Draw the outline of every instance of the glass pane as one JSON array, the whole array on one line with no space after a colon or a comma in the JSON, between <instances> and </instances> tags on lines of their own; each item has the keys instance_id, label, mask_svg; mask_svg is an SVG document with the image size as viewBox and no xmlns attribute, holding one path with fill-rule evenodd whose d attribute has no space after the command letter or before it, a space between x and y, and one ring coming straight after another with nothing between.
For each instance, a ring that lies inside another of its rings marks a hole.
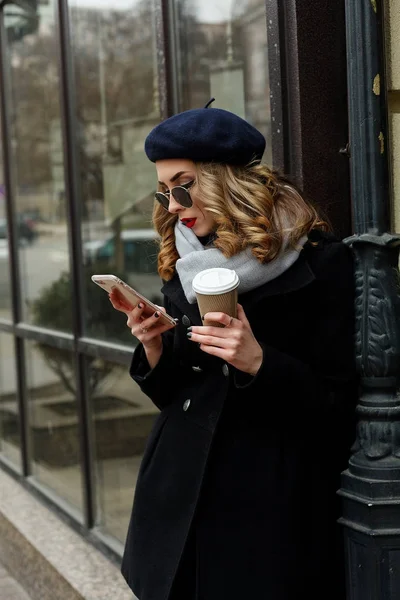
<instances>
[{"instance_id":1,"label":"glass pane","mask_svg":"<svg viewBox=\"0 0 400 600\"><path fill-rule=\"evenodd\" d=\"M65 193L59 97L60 91L54 0L39 5L36 12L36 2L27 0L22 11L13 5L5 7L5 22L8 32L8 62L11 91L12 123L12 166L14 170L16 207L21 274L23 318L28 322L66 331L71 330L71 304L68 287L63 284L69 270L65 208ZM35 306L38 299L40 306Z\"/></svg>"},{"instance_id":2,"label":"glass pane","mask_svg":"<svg viewBox=\"0 0 400 600\"><path fill-rule=\"evenodd\" d=\"M178 37L177 75L179 79L180 110L203 107L211 97L217 98L212 106L229 110L248 120L264 134L267 140L267 146L264 156L264 161L271 163L270 122L271 124L267 41L266 0L226 0L220 3L213 0L175 0Z\"/></svg>"},{"instance_id":3,"label":"glass pane","mask_svg":"<svg viewBox=\"0 0 400 600\"><path fill-rule=\"evenodd\" d=\"M11 312L11 287L9 265L9 255L7 235L7 221L6 217L0 218L0 318L3 319L11 320L12 317Z\"/></svg>"},{"instance_id":4,"label":"glass pane","mask_svg":"<svg viewBox=\"0 0 400 600\"><path fill-rule=\"evenodd\" d=\"M156 183L154 166L146 157L143 149L145 136L160 120L158 89L154 5L152 0L140 1L129 4L122 0L112 3L112 8L88 6L86 0L70 0L70 12L77 95L77 117L79 125L78 150L81 164L82 234L87 301L86 320L87 333L94 337L132 344L133 339L126 327L126 318L112 309L106 293L90 281L91 274L114 273L158 304L161 300L160 289L161 283L157 273L155 235L151 226L151 214Z\"/></svg>"},{"instance_id":5,"label":"glass pane","mask_svg":"<svg viewBox=\"0 0 400 600\"><path fill-rule=\"evenodd\" d=\"M6 192L4 182L4 175L3 154L2 145L0 142L0 318L7 319L11 319L11 291L9 265L8 238L6 207ZM1 135L1 128L0 130L0 137Z\"/></svg>"},{"instance_id":6,"label":"glass pane","mask_svg":"<svg viewBox=\"0 0 400 600\"><path fill-rule=\"evenodd\" d=\"M109 362L88 359L90 375L92 416L94 421L97 488L98 525L106 532L123 542L126 536L136 479L145 444L154 420L157 410L152 403L131 380L126 367Z\"/></svg>"},{"instance_id":7,"label":"glass pane","mask_svg":"<svg viewBox=\"0 0 400 600\"><path fill-rule=\"evenodd\" d=\"M18 402L17 382L14 341L13 337L7 333L0 332L0 453L20 468L21 464L20 441L19 409Z\"/></svg>"},{"instance_id":8,"label":"glass pane","mask_svg":"<svg viewBox=\"0 0 400 600\"><path fill-rule=\"evenodd\" d=\"M55 492L71 505L81 510L82 506L82 486L80 464L80 444L76 395L76 381L72 355L69 351L51 347L41 343L26 342L27 366L27 380L29 407L29 421L33 460L33 473L40 482Z\"/></svg>"}]
</instances>

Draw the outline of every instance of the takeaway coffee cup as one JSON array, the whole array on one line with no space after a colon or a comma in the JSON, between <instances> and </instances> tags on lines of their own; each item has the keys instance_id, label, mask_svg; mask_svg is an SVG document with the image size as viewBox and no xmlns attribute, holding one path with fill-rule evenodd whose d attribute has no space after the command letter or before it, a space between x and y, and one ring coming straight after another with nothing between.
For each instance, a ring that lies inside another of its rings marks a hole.
<instances>
[{"instance_id":1,"label":"takeaway coffee cup","mask_svg":"<svg viewBox=\"0 0 400 600\"><path fill-rule=\"evenodd\" d=\"M231 316L236 318L237 314L237 306L239 279L237 273L233 270L222 268L211 268L199 272L193 279L192 286L197 298L200 314L204 315L209 312L223 312ZM208 321L205 320L203 324L224 327L220 323Z\"/></svg>"}]
</instances>

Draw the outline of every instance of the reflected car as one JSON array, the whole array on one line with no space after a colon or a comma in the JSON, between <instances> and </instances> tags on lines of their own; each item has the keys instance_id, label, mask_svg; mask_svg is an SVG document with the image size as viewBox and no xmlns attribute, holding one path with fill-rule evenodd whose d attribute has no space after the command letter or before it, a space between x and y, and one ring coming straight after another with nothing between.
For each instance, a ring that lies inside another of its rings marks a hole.
<instances>
[{"instance_id":1,"label":"reflected car","mask_svg":"<svg viewBox=\"0 0 400 600\"><path fill-rule=\"evenodd\" d=\"M125 273L125 281L136 290L158 305L162 304L162 295L160 291L162 283L157 271L158 235L153 229L139 229L135 230L121 230L121 238L123 249L123 257L124 265L118 271ZM96 274L107 274L115 267L116 257L116 240L114 235L102 240L93 240L84 242L83 247L84 258L87 265L94 264L97 268L102 267L104 272Z\"/></svg>"},{"instance_id":2,"label":"reflected car","mask_svg":"<svg viewBox=\"0 0 400 600\"><path fill-rule=\"evenodd\" d=\"M34 225L33 221L29 219L22 215L17 215L17 232L19 244L23 246L32 244L37 237L37 232ZM0 239L7 239L8 235L7 226L7 220L4 218L0 218Z\"/></svg>"}]
</instances>

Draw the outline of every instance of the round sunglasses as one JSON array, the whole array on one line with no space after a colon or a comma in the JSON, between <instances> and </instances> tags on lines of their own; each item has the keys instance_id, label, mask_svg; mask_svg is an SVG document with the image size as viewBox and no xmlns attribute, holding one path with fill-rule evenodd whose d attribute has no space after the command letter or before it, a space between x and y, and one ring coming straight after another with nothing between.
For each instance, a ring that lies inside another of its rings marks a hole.
<instances>
[{"instance_id":1,"label":"round sunglasses","mask_svg":"<svg viewBox=\"0 0 400 600\"><path fill-rule=\"evenodd\" d=\"M162 205L165 210L169 210L170 195L172 194L173 197L178 204L184 208L190 208L194 205L189 191L195 182L195 180L194 180L182 185L173 187L170 191L164 193L162 192L155 192L155 199Z\"/></svg>"}]
</instances>

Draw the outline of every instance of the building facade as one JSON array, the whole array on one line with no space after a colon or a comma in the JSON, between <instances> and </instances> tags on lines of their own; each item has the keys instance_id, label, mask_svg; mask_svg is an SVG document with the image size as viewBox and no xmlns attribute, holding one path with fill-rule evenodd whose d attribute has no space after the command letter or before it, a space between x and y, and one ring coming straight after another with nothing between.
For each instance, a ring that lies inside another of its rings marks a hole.
<instances>
[{"instance_id":1,"label":"building facade","mask_svg":"<svg viewBox=\"0 0 400 600\"><path fill-rule=\"evenodd\" d=\"M348 107L345 2L276 0L117 0L111 4L102 0L19 0L1 3L1 101L2 131L0 185L0 465L52 508L62 512L70 523L118 561L125 537L138 468L156 410L129 378L127 370L134 344L123 315L112 310L106 295L89 280L92 273L116 273L154 301L160 302L160 282L156 268L157 241L151 227L151 214L156 183L154 169L143 153L144 137L157 122L178 111L203 106L214 96L214 106L233 111L259 128L268 140L264 161L293 175L308 195L322 206L338 235L344 239L353 232L348 147ZM387 45L394 231L400 228L400 0L388 0L385 19Z\"/></svg>"},{"instance_id":2,"label":"building facade","mask_svg":"<svg viewBox=\"0 0 400 600\"><path fill-rule=\"evenodd\" d=\"M400 122L400 4L399 0L388 0L386 6L385 32L386 36L388 100L390 135L391 169L392 198L393 206L393 227L395 231L400 231Z\"/></svg>"}]
</instances>

